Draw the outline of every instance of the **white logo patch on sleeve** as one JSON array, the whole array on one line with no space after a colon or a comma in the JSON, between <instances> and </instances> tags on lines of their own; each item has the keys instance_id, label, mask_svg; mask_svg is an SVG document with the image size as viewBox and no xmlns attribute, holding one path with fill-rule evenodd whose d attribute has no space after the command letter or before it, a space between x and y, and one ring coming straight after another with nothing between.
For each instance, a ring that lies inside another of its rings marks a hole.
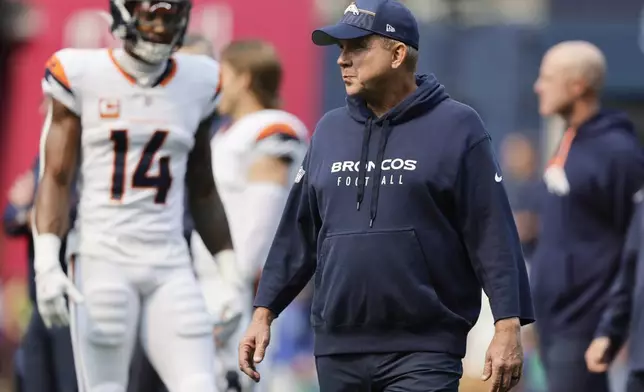
<instances>
[{"instance_id":1,"label":"white logo patch on sleeve","mask_svg":"<svg viewBox=\"0 0 644 392\"><path fill-rule=\"evenodd\" d=\"M300 167L298 171L294 181L295 183L299 183L302 179L305 174L305 169L304 171L303 167Z\"/></svg>"}]
</instances>

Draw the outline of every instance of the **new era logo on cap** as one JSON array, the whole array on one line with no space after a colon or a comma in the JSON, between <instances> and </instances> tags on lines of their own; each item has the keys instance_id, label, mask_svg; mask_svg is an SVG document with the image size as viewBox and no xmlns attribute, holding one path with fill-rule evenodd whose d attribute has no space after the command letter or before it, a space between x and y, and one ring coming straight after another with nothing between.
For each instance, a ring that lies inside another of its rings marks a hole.
<instances>
[{"instance_id":1,"label":"new era logo on cap","mask_svg":"<svg viewBox=\"0 0 644 392\"><path fill-rule=\"evenodd\" d=\"M313 42L318 45L330 45L337 44L339 40L355 39L374 34L390 38L405 43L418 50L419 40L419 34L417 22L409 9L397 0L356 0L346 8L340 21L334 25L315 30L312 35Z\"/></svg>"}]
</instances>

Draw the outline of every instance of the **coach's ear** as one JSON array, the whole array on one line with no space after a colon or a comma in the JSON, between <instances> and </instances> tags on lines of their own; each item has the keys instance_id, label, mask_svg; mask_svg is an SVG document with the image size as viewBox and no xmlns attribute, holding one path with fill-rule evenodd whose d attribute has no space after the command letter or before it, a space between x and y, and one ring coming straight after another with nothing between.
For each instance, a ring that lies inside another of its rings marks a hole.
<instances>
[{"instance_id":1,"label":"coach's ear","mask_svg":"<svg viewBox=\"0 0 644 392\"><path fill-rule=\"evenodd\" d=\"M408 54L407 46L401 42L393 41L392 50L392 65L391 65L393 69L398 69L403 65Z\"/></svg>"}]
</instances>

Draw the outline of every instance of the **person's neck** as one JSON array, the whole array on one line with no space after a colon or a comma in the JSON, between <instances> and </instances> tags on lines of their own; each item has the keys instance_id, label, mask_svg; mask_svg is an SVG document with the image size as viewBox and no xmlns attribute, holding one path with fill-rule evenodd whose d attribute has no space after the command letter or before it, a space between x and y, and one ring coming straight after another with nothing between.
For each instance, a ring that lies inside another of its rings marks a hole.
<instances>
[{"instance_id":1,"label":"person's neck","mask_svg":"<svg viewBox=\"0 0 644 392\"><path fill-rule=\"evenodd\" d=\"M238 102L235 108L232 112L230 116L234 122L245 116L249 114L257 112L266 109L251 95L243 98Z\"/></svg>"},{"instance_id":2,"label":"person's neck","mask_svg":"<svg viewBox=\"0 0 644 392\"><path fill-rule=\"evenodd\" d=\"M593 117L598 113L600 109L600 105L598 101L594 99L590 100L580 101L573 105L571 112L566 116L565 115L565 120L568 128L577 129Z\"/></svg>"},{"instance_id":3,"label":"person's neck","mask_svg":"<svg viewBox=\"0 0 644 392\"><path fill-rule=\"evenodd\" d=\"M146 79L150 80L154 80L161 76L167 65L165 61L158 64L150 64L142 61L135 57L126 50L114 50L114 57L121 69L129 75L138 81L141 81Z\"/></svg>"},{"instance_id":4,"label":"person's neck","mask_svg":"<svg viewBox=\"0 0 644 392\"><path fill-rule=\"evenodd\" d=\"M379 90L387 93L374 94L366 99L367 107L379 118L395 107L415 91L418 87L416 83L415 75L411 75L410 77L407 77L402 80L390 80L385 84Z\"/></svg>"}]
</instances>

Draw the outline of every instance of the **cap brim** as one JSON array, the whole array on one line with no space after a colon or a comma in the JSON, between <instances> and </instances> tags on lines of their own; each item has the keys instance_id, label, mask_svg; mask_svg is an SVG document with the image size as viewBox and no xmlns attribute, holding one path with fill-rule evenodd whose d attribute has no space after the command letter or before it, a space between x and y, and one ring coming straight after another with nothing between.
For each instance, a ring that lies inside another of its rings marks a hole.
<instances>
[{"instance_id":1,"label":"cap brim","mask_svg":"<svg viewBox=\"0 0 644 392\"><path fill-rule=\"evenodd\" d=\"M321 46L325 46L337 44L339 40L346 40L360 38L373 34L373 32L351 25L344 23L340 23L335 25L329 26L314 30L312 34L312 40L314 44Z\"/></svg>"}]
</instances>

